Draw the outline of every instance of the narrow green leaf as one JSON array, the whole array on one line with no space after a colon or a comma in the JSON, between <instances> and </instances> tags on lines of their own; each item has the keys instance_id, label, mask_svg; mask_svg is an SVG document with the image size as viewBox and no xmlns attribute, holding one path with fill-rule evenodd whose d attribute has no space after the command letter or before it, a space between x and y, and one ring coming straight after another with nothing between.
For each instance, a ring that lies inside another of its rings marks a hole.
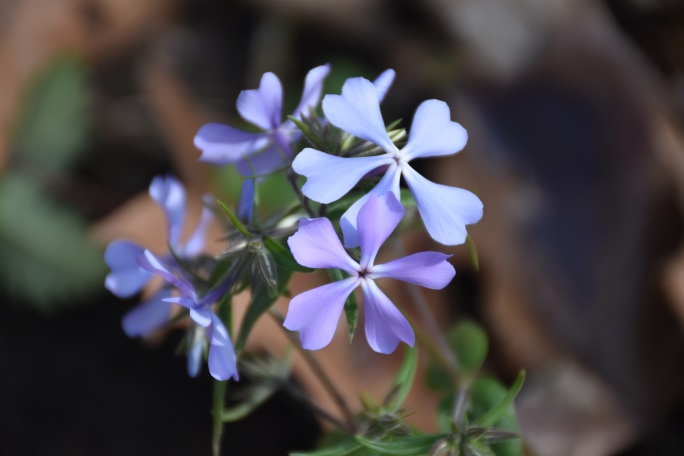
<instances>
[{"instance_id":1,"label":"narrow green leaf","mask_svg":"<svg viewBox=\"0 0 684 456\"><path fill-rule=\"evenodd\" d=\"M277 265L286 270L297 272L312 272L315 270L303 266L296 262L291 252L279 242L267 236L263 240L264 245L272 255Z\"/></svg>"},{"instance_id":2,"label":"narrow green leaf","mask_svg":"<svg viewBox=\"0 0 684 456\"><path fill-rule=\"evenodd\" d=\"M464 456L496 456L495 452L487 446L481 443L472 441L464 444Z\"/></svg>"},{"instance_id":3,"label":"narrow green leaf","mask_svg":"<svg viewBox=\"0 0 684 456\"><path fill-rule=\"evenodd\" d=\"M447 337L450 346L456 355L462 369L468 373L473 373L479 370L484 362L488 351L488 339L484 330L475 322L471 320L464 320L456 325L449 333Z\"/></svg>"},{"instance_id":4,"label":"narrow green leaf","mask_svg":"<svg viewBox=\"0 0 684 456\"><path fill-rule=\"evenodd\" d=\"M501 401L486 413L475 420L474 420L473 424L478 426L485 427L491 426L495 424L503 414L507 412L512 405L515 398L522 388L525 378L525 372L523 369L519 374L511 387Z\"/></svg>"},{"instance_id":5,"label":"narrow green leaf","mask_svg":"<svg viewBox=\"0 0 684 456\"><path fill-rule=\"evenodd\" d=\"M466 432L467 437L486 444L501 442L520 438L520 434L516 432L512 432L505 430L495 428L475 427L469 427Z\"/></svg>"},{"instance_id":6,"label":"narrow green leaf","mask_svg":"<svg viewBox=\"0 0 684 456\"><path fill-rule=\"evenodd\" d=\"M246 400L232 407L224 408L223 414L222 416L223 422L236 422L246 417L261 406L269 399L272 397L277 390L277 385L274 381L270 383L263 383L254 388L250 388L250 394L246 395Z\"/></svg>"},{"instance_id":7,"label":"narrow green leaf","mask_svg":"<svg viewBox=\"0 0 684 456\"><path fill-rule=\"evenodd\" d=\"M278 276L275 298L269 291L269 287L263 284L258 286L241 324L239 334L235 344L236 352L241 352L247 340L249 333L258 319L273 305L278 296L280 296L286 288L292 274L292 272L277 267L277 278Z\"/></svg>"},{"instance_id":8,"label":"narrow green leaf","mask_svg":"<svg viewBox=\"0 0 684 456\"><path fill-rule=\"evenodd\" d=\"M415 376L418 364L418 351L414 348L406 348L402 364L395 378L390 392L385 400L385 406L391 410L395 410L401 407L411 389Z\"/></svg>"},{"instance_id":9,"label":"narrow green leaf","mask_svg":"<svg viewBox=\"0 0 684 456\"><path fill-rule=\"evenodd\" d=\"M356 436L356 440L365 447L376 451L383 455L402 456L422 456L426 455L437 440L445 437L447 434L433 435L395 438L387 441L374 441L361 436Z\"/></svg>"},{"instance_id":10,"label":"narrow green leaf","mask_svg":"<svg viewBox=\"0 0 684 456\"><path fill-rule=\"evenodd\" d=\"M349 342L351 343L357 327L358 321L358 304L356 296L354 292L352 292L347 299L344 305L345 316L348 324L348 334ZM329 269L328 272L331 280L336 281L342 280L346 277L344 273L337 269Z\"/></svg>"},{"instance_id":11,"label":"narrow green leaf","mask_svg":"<svg viewBox=\"0 0 684 456\"><path fill-rule=\"evenodd\" d=\"M473 239L470 235L467 235L466 240L466 244L468 251L469 258L472 266L475 271L479 271L479 257L476 245Z\"/></svg>"},{"instance_id":12,"label":"narrow green leaf","mask_svg":"<svg viewBox=\"0 0 684 456\"><path fill-rule=\"evenodd\" d=\"M231 222L237 230L247 238L252 238L255 236L251 233L250 233L228 206L221 201L217 199L217 203L224 211L229 218Z\"/></svg>"},{"instance_id":13,"label":"narrow green leaf","mask_svg":"<svg viewBox=\"0 0 684 456\"><path fill-rule=\"evenodd\" d=\"M310 452L296 452L290 453L290 456L344 456L357 450L363 447L362 445L354 439L347 439L338 443L331 447Z\"/></svg>"}]
</instances>

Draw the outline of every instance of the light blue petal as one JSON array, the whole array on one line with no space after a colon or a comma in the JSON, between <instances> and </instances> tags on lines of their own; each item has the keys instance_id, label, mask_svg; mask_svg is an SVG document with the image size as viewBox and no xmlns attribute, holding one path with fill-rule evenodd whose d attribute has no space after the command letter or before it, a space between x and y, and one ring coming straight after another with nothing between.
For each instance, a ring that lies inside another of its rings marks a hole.
<instances>
[{"instance_id":1,"label":"light blue petal","mask_svg":"<svg viewBox=\"0 0 684 456\"><path fill-rule=\"evenodd\" d=\"M380 102L382 102L386 94L392 85L396 75L395 71L392 69L388 69L379 75L373 82L376 89L378 100Z\"/></svg>"},{"instance_id":2,"label":"light blue petal","mask_svg":"<svg viewBox=\"0 0 684 456\"><path fill-rule=\"evenodd\" d=\"M359 269L359 265L353 260L349 256L342 245L330 221L326 218L317 218L315 219L303 219L299 221L299 228L296 233L289 238L287 242L296 261L301 265L312 268L338 268L353 274Z\"/></svg>"},{"instance_id":3,"label":"light blue petal","mask_svg":"<svg viewBox=\"0 0 684 456\"><path fill-rule=\"evenodd\" d=\"M379 196L370 193L369 198L359 212L357 220L357 229L361 250L361 254L360 265L362 269L366 269L372 265L379 250L382 245L398 225L403 217L405 212L403 207L393 193L389 192Z\"/></svg>"},{"instance_id":4,"label":"light blue petal","mask_svg":"<svg viewBox=\"0 0 684 456\"><path fill-rule=\"evenodd\" d=\"M145 250L143 254L139 259L140 266L147 270L161 276L165 281L178 289L184 297L189 297L194 295L194 289L191 283L178 270L178 276L174 275L173 267L166 261L152 254L149 250Z\"/></svg>"},{"instance_id":5,"label":"light blue petal","mask_svg":"<svg viewBox=\"0 0 684 456\"><path fill-rule=\"evenodd\" d=\"M368 277L374 279L384 277L388 277L419 285L431 289L441 289L448 285L456 274L455 268L446 260L452 255L448 255L438 252L421 252L403 257L381 265L377 265L373 267Z\"/></svg>"},{"instance_id":6,"label":"light blue petal","mask_svg":"<svg viewBox=\"0 0 684 456\"><path fill-rule=\"evenodd\" d=\"M178 180L171 176L162 177L157 175L153 180L149 188L149 193L151 197L164 211L167 219L168 237L168 241L171 246L175 248L178 244L183 224L183 220L185 212L185 202L186 196L184 187Z\"/></svg>"},{"instance_id":7,"label":"light blue petal","mask_svg":"<svg viewBox=\"0 0 684 456\"><path fill-rule=\"evenodd\" d=\"M239 378L237 368L237 361L231 339L223 323L217 315L211 314L212 323L210 328L211 336L208 358L208 365L211 375L216 379L222 381L232 378L237 381Z\"/></svg>"},{"instance_id":8,"label":"light blue petal","mask_svg":"<svg viewBox=\"0 0 684 456\"><path fill-rule=\"evenodd\" d=\"M122 298L126 298L134 295L141 291L145 284L149 281L152 276L150 272L139 266L138 259L143 253L143 249L136 244L126 240L115 240L109 244L105 252L104 258L111 271L107 276L105 282L105 287L115 295Z\"/></svg>"},{"instance_id":9,"label":"light blue petal","mask_svg":"<svg viewBox=\"0 0 684 456\"><path fill-rule=\"evenodd\" d=\"M232 164L240 160L244 157L257 153L268 145L270 140L267 134L246 132L221 123L209 123L202 126L197 133L194 139L195 146L203 152L199 159L200 161L220 165Z\"/></svg>"},{"instance_id":10,"label":"light blue petal","mask_svg":"<svg viewBox=\"0 0 684 456\"><path fill-rule=\"evenodd\" d=\"M238 219L244 223L251 224L253 219L255 202L255 179L245 179L242 184L237 211Z\"/></svg>"},{"instance_id":11,"label":"light blue petal","mask_svg":"<svg viewBox=\"0 0 684 456\"><path fill-rule=\"evenodd\" d=\"M324 80L328 76L330 69L330 64L326 64L317 67L309 71L305 79L305 84L304 89L300 103L292 114L293 117L301 119L301 113L308 117L310 109L314 109L319 104L321 99Z\"/></svg>"},{"instance_id":12,"label":"light blue petal","mask_svg":"<svg viewBox=\"0 0 684 456\"><path fill-rule=\"evenodd\" d=\"M371 194L379 196L389 192L393 194L398 199L400 195L400 180L401 174L397 165L393 162L377 185L367 194L354 203L341 217L340 224L343 234L345 248L353 248L359 246L360 242L357 230L357 221L359 212L367 201Z\"/></svg>"},{"instance_id":13,"label":"light blue petal","mask_svg":"<svg viewBox=\"0 0 684 456\"><path fill-rule=\"evenodd\" d=\"M374 143L379 146L387 152L395 152L396 148L388 136L380 111L377 90L371 82L363 78L350 78L345 83L342 90L342 95L326 95L322 104L325 115L333 125L358 137Z\"/></svg>"},{"instance_id":14,"label":"light blue petal","mask_svg":"<svg viewBox=\"0 0 684 456\"><path fill-rule=\"evenodd\" d=\"M395 162L392 158L386 155L366 157L344 158L335 156L310 148L305 148L295 159L292 164L294 171L306 177L307 181L302 188L302 192L309 198L315 201L326 204L334 201L340 198L350 191L366 174L378 168Z\"/></svg>"},{"instance_id":15,"label":"light blue petal","mask_svg":"<svg viewBox=\"0 0 684 456\"><path fill-rule=\"evenodd\" d=\"M169 322L171 304L163 300L169 297L171 292L167 289L162 289L145 302L125 314L122 320L122 326L126 335L130 337L136 337L145 335L162 326Z\"/></svg>"},{"instance_id":16,"label":"light blue petal","mask_svg":"<svg viewBox=\"0 0 684 456\"><path fill-rule=\"evenodd\" d=\"M460 151L465 147L468 137L466 130L459 124L450 120L450 111L448 106L445 102L437 100L427 100L420 105L415 114L406 146L402 150L402 154L407 161L421 157L439 156L450 155Z\"/></svg>"},{"instance_id":17,"label":"light blue petal","mask_svg":"<svg viewBox=\"0 0 684 456\"><path fill-rule=\"evenodd\" d=\"M262 76L259 89L247 90L242 91L238 97L237 104L238 111L244 119L260 127L265 130L271 130L276 128L282 122L282 87L278 78L272 72L267 72Z\"/></svg>"},{"instance_id":18,"label":"light blue petal","mask_svg":"<svg viewBox=\"0 0 684 456\"><path fill-rule=\"evenodd\" d=\"M287 315L283 326L292 331L300 331L301 347L311 350L321 349L329 344L333 337L345 302L350 293L359 285L356 277L351 277L346 279L309 290L294 297L290 302Z\"/></svg>"},{"instance_id":19,"label":"light blue petal","mask_svg":"<svg viewBox=\"0 0 684 456\"><path fill-rule=\"evenodd\" d=\"M204 349L206 338L205 328L192 324L188 331L187 367L189 376L195 378L200 373L202 362L202 356Z\"/></svg>"},{"instance_id":20,"label":"light blue petal","mask_svg":"<svg viewBox=\"0 0 684 456\"><path fill-rule=\"evenodd\" d=\"M361 285L364 299L365 333L369 344L374 351L385 354L391 354L397 347L401 340L413 348L415 341L415 335L408 321L372 280L364 280Z\"/></svg>"},{"instance_id":21,"label":"light blue petal","mask_svg":"<svg viewBox=\"0 0 684 456\"><path fill-rule=\"evenodd\" d=\"M209 308L205 307L201 307L197 308L190 308L190 317L197 325L205 328L212 324L212 320L213 314Z\"/></svg>"},{"instance_id":22,"label":"light blue petal","mask_svg":"<svg viewBox=\"0 0 684 456\"><path fill-rule=\"evenodd\" d=\"M428 181L409 166L405 164L403 172L405 180L413 195L427 231L434 240L445 245L456 245L464 243L467 235L465 225L477 223L483 215L483 206L479 198L472 193L463 189L441 185Z\"/></svg>"},{"instance_id":23,"label":"light blue petal","mask_svg":"<svg viewBox=\"0 0 684 456\"><path fill-rule=\"evenodd\" d=\"M185 244L180 250L185 257L193 257L199 255L204 248L205 243L208 230L214 218L213 212L205 202L200 220L191 236ZM205 195L204 200L209 203L210 195Z\"/></svg>"}]
</instances>

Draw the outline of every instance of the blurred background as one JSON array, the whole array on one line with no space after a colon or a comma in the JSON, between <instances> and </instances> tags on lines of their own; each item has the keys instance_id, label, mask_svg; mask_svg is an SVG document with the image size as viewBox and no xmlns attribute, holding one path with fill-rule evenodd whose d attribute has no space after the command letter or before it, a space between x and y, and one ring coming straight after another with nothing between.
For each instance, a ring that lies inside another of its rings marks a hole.
<instances>
[{"instance_id":1,"label":"blurred background","mask_svg":"<svg viewBox=\"0 0 684 456\"><path fill-rule=\"evenodd\" d=\"M468 128L470 141L463 153L418 165L432 180L473 190L485 203L485 217L470 232L478 247L481 269L474 271L463 246L449 249L459 274L444 294L431 295L441 322L473 317L486 327L492 340L486 371L508 383L522 367L529 377L516 405L529 455L679 455L684 453L684 226L684 3L680 0L267 0L0 0L0 455L63 455L209 454L210 435L210 377L205 371L197 380L187 378L184 360L173 353L183 334L177 331L142 342L128 339L120 329L120 317L136 303L116 300L101 286L107 271L101 256L108 241L125 236L151 248L163 247L164 216L145 194L153 175L178 174L194 196L210 190L229 199L240 185L233 174L199 165L192 139L199 126L208 121L240 122L234 104L240 89L255 88L263 71L273 71L282 79L288 104L296 105L307 70L329 61L333 67L326 91L337 92L348 76L374 77L387 67L397 70L397 78L382 107L386 122L403 117L406 127L420 101L433 97L449 102L453 118ZM282 393L245 421L226 427L225 454L280 455L291 449L312 449L323 431L310 413ZM360 341L345 345L343 336L320 354L353 401L360 390L382 392L397 366L393 359L378 361ZM424 385L414 395L416 427L432 429L435 403ZM279 351L282 343L267 325L255 332L252 350ZM295 378L315 397L322 395L304 368L295 363ZM410 249L440 248L418 233L409 242Z\"/></svg>"}]
</instances>

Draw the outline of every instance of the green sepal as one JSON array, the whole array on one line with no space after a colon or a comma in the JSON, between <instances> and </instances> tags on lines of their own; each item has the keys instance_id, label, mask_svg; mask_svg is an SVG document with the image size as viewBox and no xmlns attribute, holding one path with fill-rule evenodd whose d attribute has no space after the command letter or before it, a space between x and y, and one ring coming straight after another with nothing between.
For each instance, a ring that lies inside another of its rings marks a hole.
<instances>
[{"instance_id":1,"label":"green sepal","mask_svg":"<svg viewBox=\"0 0 684 456\"><path fill-rule=\"evenodd\" d=\"M305 122L293 116L289 115L288 118L297 126L307 139L316 149L321 150L325 150L325 144L313 131Z\"/></svg>"},{"instance_id":2,"label":"green sepal","mask_svg":"<svg viewBox=\"0 0 684 456\"><path fill-rule=\"evenodd\" d=\"M290 456L345 456L363 447L362 444L353 439L347 439L337 443L331 447L310 452L296 452L290 453Z\"/></svg>"},{"instance_id":3,"label":"green sepal","mask_svg":"<svg viewBox=\"0 0 684 456\"><path fill-rule=\"evenodd\" d=\"M272 382L270 383L263 383L256 387L250 388L250 393L245 401L232 407L224 408L222 416L223 422L236 422L246 417L262 405L275 394L278 388L277 382Z\"/></svg>"},{"instance_id":4,"label":"green sepal","mask_svg":"<svg viewBox=\"0 0 684 456\"><path fill-rule=\"evenodd\" d=\"M479 271L480 264L479 261L479 256L478 252L477 247L471 235L467 235L466 240L466 246L468 250L468 255L472 266L475 271Z\"/></svg>"},{"instance_id":5,"label":"green sepal","mask_svg":"<svg viewBox=\"0 0 684 456\"><path fill-rule=\"evenodd\" d=\"M250 233L233 212L227 205L220 200L216 199L217 203L224 211L229 218L231 222L237 230L247 238L252 238L255 236L251 233Z\"/></svg>"},{"instance_id":6,"label":"green sepal","mask_svg":"<svg viewBox=\"0 0 684 456\"><path fill-rule=\"evenodd\" d=\"M447 437L447 434L440 434L436 435L417 436L393 438L392 440L384 441L374 441L362 436L356 436L356 440L365 447L378 452L383 455L402 456L425 456L433 446L437 440Z\"/></svg>"}]
</instances>

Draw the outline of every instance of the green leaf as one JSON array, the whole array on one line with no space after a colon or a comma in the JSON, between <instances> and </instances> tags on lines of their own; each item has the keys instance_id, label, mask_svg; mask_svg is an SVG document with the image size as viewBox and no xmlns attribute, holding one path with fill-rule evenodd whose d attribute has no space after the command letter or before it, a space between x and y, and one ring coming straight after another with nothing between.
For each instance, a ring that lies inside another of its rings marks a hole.
<instances>
[{"instance_id":1,"label":"green leaf","mask_svg":"<svg viewBox=\"0 0 684 456\"><path fill-rule=\"evenodd\" d=\"M86 145L92 122L90 107L91 97L87 82L88 74L86 67L81 61L71 57L60 57L38 75L29 87L20 109L20 114L11 141L14 150L29 157L44 166L52 170L63 169L75 161Z\"/></svg>"},{"instance_id":2,"label":"green leaf","mask_svg":"<svg viewBox=\"0 0 684 456\"><path fill-rule=\"evenodd\" d=\"M495 428L488 428L475 426L467 429L466 433L467 437L483 443L494 443L511 440L519 439L520 435L517 433Z\"/></svg>"},{"instance_id":3,"label":"green leaf","mask_svg":"<svg viewBox=\"0 0 684 456\"><path fill-rule=\"evenodd\" d=\"M237 230L247 238L252 238L255 236L251 233L250 233L233 212L227 205L220 200L217 199L217 203L224 211L229 218L231 222Z\"/></svg>"},{"instance_id":4,"label":"green leaf","mask_svg":"<svg viewBox=\"0 0 684 456\"><path fill-rule=\"evenodd\" d=\"M512 406L515 398L522 388L525 378L525 371L521 371L513 384L504 397L493 407L486 413L475 420L474 420L473 424L479 426L486 427L494 425Z\"/></svg>"},{"instance_id":5,"label":"green leaf","mask_svg":"<svg viewBox=\"0 0 684 456\"><path fill-rule=\"evenodd\" d=\"M365 447L376 451L383 455L402 456L425 456L437 440L446 437L446 434L393 438L392 440L384 441L374 441L361 436L356 436L356 440Z\"/></svg>"},{"instance_id":6,"label":"green leaf","mask_svg":"<svg viewBox=\"0 0 684 456\"><path fill-rule=\"evenodd\" d=\"M484 330L475 322L471 320L464 320L456 325L447 336L448 341L458 360L463 371L467 373L473 373L479 370L484 362L488 351L488 339Z\"/></svg>"},{"instance_id":7,"label":"green leaf","mask_svg":"<svg viewBox=\"0 0 684 456\"><path fill-rule=\"evenodd\" d=\"M86 224L74 214L56 205L42 194L28 180L9 174L0 183L0 285L11 294L25 299L39 310L50 312L61 306L67 305L102 287L105 274L105 266L101 251L88 241Z\"/></svg>"},{"instance_id":8,"label":"green leaf","mask_svg":"<svg viewBox=\"0 0 684 456\"><path fill-rule=\"evenodd\" d=\"M297 272L312 272L315 270L303 266L297 263L289 249L285 248L281 243L267 236L263 240L263 244L270 252L277 265L286 270Z\"/></svg>"},{"instance_id":9,"label":"green leaf","mask_svg":"<svg viewBox=\"0 0 684 456\"><path fill-rule=\"evenodd\" d=\"M470 235L467 235L466 240L466 244L468 251L469 258L472 266L475 271L479 271L479 257L476 245L473 239Z\"/></svg>"},{"instance_id":10,"label":"green leaf","mask_svg":"<svg viewBox=\"0 0 684 456\"><path fill-rule=\"evenodd\" d=\"M496 456L495 452L490 448L482 443L476 442L469 442L464 445L464 449L463 454L465 456Z\"/></svg>"},{"instance_id":11,"label":"green leaf","mask_svg":"<svg viewBox=\"0 0 684 456\"><path fill-rule=\"evenodd\" d=\"M406 348L402 364L395 378L390 392L385 400L386 407L391 410L395 410L401 407L411 389L415 376L418 364L418 351L414 348Z\"/></svg>"},{"instance_id":12,"label":"green leaf","mask_svg":"<svg viewBox=\"0 0 684 456\"><path fill-rule=\"evenodd\" d=\"M262 383L255 387L250 389L250 394L246 395L246 400L232 407L224 408L222 416L223 422L236 422L246 417L270 399L277 390L277 385L274 381L270 383Z\"/></svg>"},{"instance_id":13,"label":"green leaf","mask_svg":"<svg viewBox=\"0 0 684 456\"><path fill-rule=\"evenodd\" d=\"M292 273L291 271L277 268L277 277L278 277L275 296L270 292L269 287L264 284L260 284L252 297L252 300L242 321L238 337L236 341L235 348L236 352L241 352L247 340L249 333L258 319L273 305L278 296L282 295L288 284Z\"/></svg>"},{"instance_id":14,"label":"green leaf","mask_svg":"<svg viewBox=\"0 0 684 456\"><path fill-rule=\"evenodd\" d=\"M358 302L355 293L351 292L344 304L344 309L346 320L348 324L348 334L349 342L351 343L357 327L358 321ZM332 281L340 281L347 277L341 270L335 269L329 269L328 272Z\"/></svg>"},{"instance_id":15,"label":"green leaf","mask_svg":"<svg viewBox=\"0 0 684 456\"><path fill-rule=\"evenodd\" d=\"M345 456L363 447L360 443L353 439L346 439L330 447L311 452L296 452L290 453L290 456Z\"/></svg>"}]
</instances>

